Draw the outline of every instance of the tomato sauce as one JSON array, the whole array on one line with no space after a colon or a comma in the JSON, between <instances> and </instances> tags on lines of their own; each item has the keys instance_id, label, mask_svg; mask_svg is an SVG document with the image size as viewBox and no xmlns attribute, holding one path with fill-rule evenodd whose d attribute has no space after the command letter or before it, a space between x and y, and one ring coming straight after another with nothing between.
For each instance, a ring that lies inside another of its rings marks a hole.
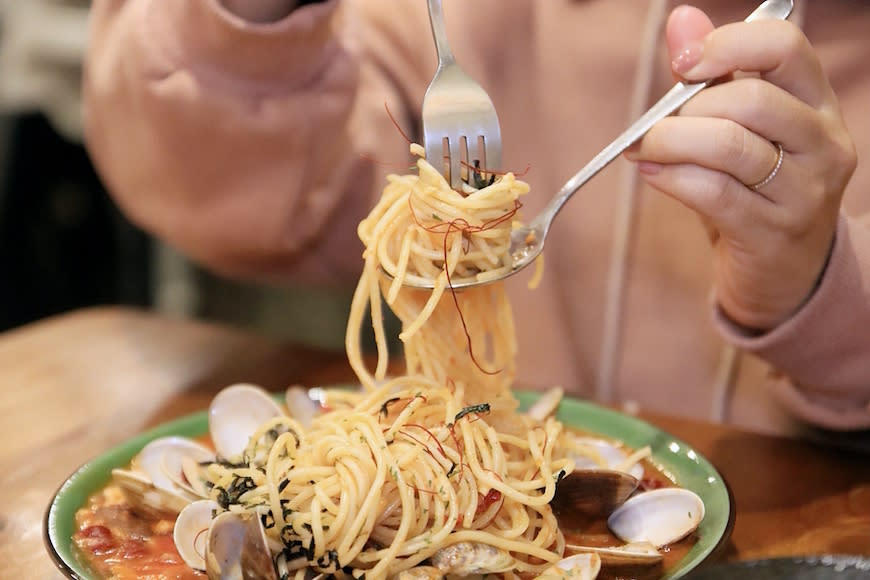
<instances>
[{"instance_id":1,"label":"tomato sauce","mask_svg":"<svg viewBox=\"0 0 870 580\"><path fill-rule=\"evenodd\" d=\"M206 578L205 574L193 570L184 563L175 546L172 535L175 517L170 514L157 518L143 518L136 514L117 486L111 484L90 498L87 505L78 510L76 517L76 531L72 539L78 550L78 556L96 573L102 578L117 580L145 579L150 580L166 579L189 580Z\"/></svg>"}]
</instances>

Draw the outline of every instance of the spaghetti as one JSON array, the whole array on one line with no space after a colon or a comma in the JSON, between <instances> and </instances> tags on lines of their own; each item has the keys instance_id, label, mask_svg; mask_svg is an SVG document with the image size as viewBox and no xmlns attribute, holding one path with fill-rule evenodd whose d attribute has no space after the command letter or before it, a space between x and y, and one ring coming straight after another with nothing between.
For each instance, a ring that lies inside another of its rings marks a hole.
<instances>
[{"instance_id":1,"label":"spaghetti","mask_svg":"<svg viewBox=\"0 0 870 580\"><path fill-rule=\"evenodd\" d=\"M484 280L509 267L508 252L511 228L527 185L507 173L479 190L455 191L422 156L422 148L411 146L417 156L417 175L391 176L379 203L359 227L366 262L351 305L346 341L348 358L362 385L362 392L324 391L324 405L331 410L315 418L307 428L287 416L262 425L240 460L210 463L203 469L213 497L224 509L257 513L264 525L281 577L303 578L306 570L358 578L389 578L438 559L448 549L476 549L477 573L497 573L506 578L537 576L562 557L566 544L549 504L559 479L573 469L562 425L553 418L538 421L519 413L510 388L514 379L516 344L511 309L501 282L454 292L451 283L470 278ZM387 379L388 348L382 320L382 298L402 321L406 374ZM379 354L377 367L371 372L363 361L360 334L369 311ZM406 281L435 280L431 292L407 287ZM437 567L450 573L450 562Z\"/></svg>"}]
</instances>

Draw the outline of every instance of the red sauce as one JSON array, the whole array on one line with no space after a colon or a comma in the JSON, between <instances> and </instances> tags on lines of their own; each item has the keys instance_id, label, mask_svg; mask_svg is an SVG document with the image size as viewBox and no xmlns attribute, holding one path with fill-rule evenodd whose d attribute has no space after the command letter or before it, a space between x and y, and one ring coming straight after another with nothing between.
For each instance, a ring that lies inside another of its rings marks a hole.
<instances>
[{"instance_id":1,"label":"red sauce","mask_svg":"<svg viewBox=\"0 0 870 580\"><path fill-rule=\"evenodd\" d=\"M87 505L76 513L76 532L72 539L78 550L79 557L101 577L119 580L150 579L172 579L185 580L206 578L205 574L194 571L185 564L178 553L172 537L174 515L147 519L137 515L116 486L110 485L90 498Z\"/></svg>"}]
</instances>

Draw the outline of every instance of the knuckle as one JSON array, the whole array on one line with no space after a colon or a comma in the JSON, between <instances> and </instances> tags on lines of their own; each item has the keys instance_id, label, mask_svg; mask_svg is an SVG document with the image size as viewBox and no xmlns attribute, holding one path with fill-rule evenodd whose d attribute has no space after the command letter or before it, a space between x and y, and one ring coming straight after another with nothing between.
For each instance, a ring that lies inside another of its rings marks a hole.
<instances>
[{"instance_id":1,"label":"knuckle","mask_svg":"<svg viewBox=\"0 0 870 580\"><path fill-rule=\"evenodd\" d=\"M808 40L800 28L789 22L783 22L778 24L783 28L782 40L780 45L782 53L785 58L794 57L808 49L809 44Z\"/></svg>"},{"instance_id":2,"label":"knuckle","mask_svg":"<svg viewBox=\"0 0 870 580\"><path fill-rule=\"evenodd\" d=\"M700 192L702 198L708 200L707 213L712 216L722 216L735 210L738 204L738 200L739 190L734 179L723 173L717 172L713 174L712 178L704 181L704 186L705 190Z\"/></svg>"},{"instance_id":3,"label":"knuckle","mask_svg":"<svg viewBox=\"0 0 870 580\"><path fill-rule=\"evenodd\" d=\"M739 166L745 162L750 153L747 130L735 122L731 121L726 121L721 130L716 132L713 143L714 153L718 158L722 160L727 167L732 167Z\"/></svg>"}]
</instances>

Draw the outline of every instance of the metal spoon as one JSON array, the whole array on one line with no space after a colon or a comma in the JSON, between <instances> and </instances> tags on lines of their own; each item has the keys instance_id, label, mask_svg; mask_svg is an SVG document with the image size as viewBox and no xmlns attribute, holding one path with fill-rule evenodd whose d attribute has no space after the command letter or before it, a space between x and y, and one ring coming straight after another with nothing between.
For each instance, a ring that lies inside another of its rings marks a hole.
<instances>
[{"instance_id":1,"label":"metal spoon","mask_svg":"<svg viewBox=\"0 0 870 580\"><path fill-rule=\"evenodd\" d=\"M525 226L516 229L511 233L510 253L512 260L511 269L499 277L487 279L481 282L469 279L451 283L454 290L491 283L503 279L514 274L528 265L542 252L547 235L554 219L565 203L588 181L608 165L632 144L648 132L658 121L671 114L702 90L712 84L712 80L691 84L678 83L643 115L569 180L541 212ZM793 8L793 0L766 0L746 18L746 22L765 19L787 19ZM405 282L406 285L421 288L431 288L435 285L434 281Z\"/></svg>"}]
</instances>

